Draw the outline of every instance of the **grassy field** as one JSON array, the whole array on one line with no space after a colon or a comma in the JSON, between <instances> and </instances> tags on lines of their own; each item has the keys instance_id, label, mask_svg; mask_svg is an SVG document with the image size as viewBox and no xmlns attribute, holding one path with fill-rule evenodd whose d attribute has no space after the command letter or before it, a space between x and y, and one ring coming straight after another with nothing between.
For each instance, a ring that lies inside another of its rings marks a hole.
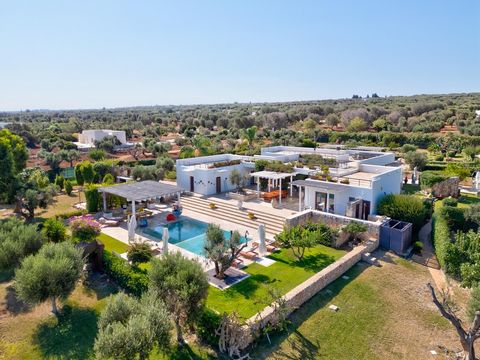
<instances>
[{"instance_id":1,"label":"grassy field","mask_svg":"<svg viewBox=\"0 0 480 360\"><path fill-rule=\"evenodd\" d=\"M236 311L240 317L247 319L263 308L270 302L268 298L268 286L276 287L282 294L284 294L345 254L345 251L333 249L325 246L318 246L306 251L303 261L297 261L293 254L291 249L283 249L269 257L276 261L273 265L266 267L258 264L254 264L242 269L251 275L249 278L223 291L213 287L210 287L207 305L220 313Z\"/></svg>"},{"instance_id":2,"label":"grassy field","mask_svg":"<svg viewBox=\"0 0 480 360\"><path fill-rule=\"evenodd\" d=\"M97 324L100 313L105 305L109 295L117 291L113 285L102 280L94 282L92 287L88 288L80 284L63 306L61 314L58 318L50 314L50 308L48 302L32 309L16 300L10 283L0 283L0 359L4 360L17 359L94 359L93 346L98 328ZM205 360L217 358L212 350L197 345L193 340L189 345L181 349L174 346L165 354L155 352L150 358L154 360L180 359Z\"/></svg>"},{"instance_id":3,"label":"grassy field","mask_svg":"<svg viewBox=\"0 0 480 360\"><path fill-rule=\"evenodd\" d=\"M432 303L425 285L431 279L426 267L387 254L382 259L382 267L370 267L362 263L353 267L347 274L349 279L338 279L293 314L288 332L272 336L272 345L262 338L258 348L250 354L252 359L306 359L364 360L371 359L446 359L441 355L432 358L428 352L433 349L439 351L438 344L451 349L458 349L457 338L453 329L438 313ZM110 282L97 280L88 289L80 284L65 304L62 314L58 319L51 315L48 302L32 309L17 301L9 282L0 283L0 359L93 359L92 349L97 330L98 317L110 294L117 290ZM176 359L208 360L218 358L215 352L196 343L191 337L188 346L180 350L174 346L167 354L154 353L150 358L156 360ZM340 307L339 312L332 312L327 308L331 303Z\"/></svg>"},{"instance_id":4,"label":"grassy field","mask_svg":"<svg viewBox=\"0 0 480 360\"><path fill-rule=\"evenodd\" d=\"M72 206L79 202L79 195L77 194L73 194L69 196L65 194L61 194L54 198L54 203L46 209L37 209L35 216L39 218L44 218L44 219L71 212L77 210ZM85 201L83 191L80 195L81 202Z\"/></svg>"},{"instance_id":5,"label":"grassy field","mask_svg":"<svg viewBox=\"0 0 480 360\"><path fill-rule=\"evenodd\" d=\"M264 339L252 355L256 359L269 359L273 360L296 359L374 360L379 359L447 359L442 355L434 357L429 354L430 349L439 352L438 344L457 350L459 346L454 330L446 320L441 317L431 301L425 284L431 280L427 269L417 264L387 255L381 268L369 267L365 263L360 263L347 272L348 280L340 278L318 294L293 314L288 333L273 336L271 345ZM339 312L334 312L327 308L331 303L339 306Z\"/></svg>"},{"instance_id":6,"label":"grassy field","mask_svg":"<svg viewBox=\"0 0 480 360\"><path fill-rule=\"evenodd\" d=\"M461 195L458 199L458 205L456 205L460 208L467 208L476 203L480 203L480 198L474 195L463 193L461 193ZM443 207L443 203L442 200L436 200L434 204L434 210L436 211Z\"/></svg>"}]
</instances>

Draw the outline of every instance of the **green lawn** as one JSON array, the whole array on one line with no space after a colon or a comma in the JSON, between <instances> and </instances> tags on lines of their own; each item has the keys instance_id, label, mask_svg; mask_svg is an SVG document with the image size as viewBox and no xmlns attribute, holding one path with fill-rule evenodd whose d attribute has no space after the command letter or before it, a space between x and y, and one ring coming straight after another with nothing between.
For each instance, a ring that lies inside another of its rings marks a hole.
<instances>
[{"instance_id":1,"label":"green lawn","mask_svg":"<svg viewBox=\"0 0 480 360\"><path fill-rule=\"evenodd\" d=\"M223 291L214 287L210 287L207 302L207 306L220 313L236 311L240 317L247 319L256 313L270 303L268 296L268 286L276 287L282 294L284 294L345 254L345 251L335 249L320 245L305 252L305 258L301 261L297 261L290 249L283 249L269 257L275 260L276 263L268 267L257 264L253 264L243 269L252 276L231 287Z\"/></svg>"},{"instance_id":2,"label":"green lawn","mask_svg":"<svg viewBox=\"0 0 480 360\"><path fill-rule=\"evenodd\" d=\"M113 251L120 254L123 253L127 252L129 246L126 244L107 235L103 233L102 233L98 236L98 240L105 245L105 250L112 252Z\"/></svg>"},{"instance_id":3,"label":"green lawn","mask_svg":"<svg viewBox=\"0 0 480 360\"><path fill-rule=\"evenodd\" d=\"M456 205L460 208L467 208L476 203L480 203L480 198L474 195L462 193L458 200L458 205ZM443 207L443 203L442 200L436 200L434 210L437 211L442 207Z\"/></svg>"}]
</instances>

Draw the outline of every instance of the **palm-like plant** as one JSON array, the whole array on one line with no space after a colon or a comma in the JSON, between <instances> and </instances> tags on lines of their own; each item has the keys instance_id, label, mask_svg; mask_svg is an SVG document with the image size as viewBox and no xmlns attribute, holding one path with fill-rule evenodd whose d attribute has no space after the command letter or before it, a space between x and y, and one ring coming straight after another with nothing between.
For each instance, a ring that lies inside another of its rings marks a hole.
<instances>
[{"instance_id":1,"label":"palm-like plant","mask_svg":"<svg viewBox=\"0 0 480 360\"><path fill-rule=\"evenodd\" d=\"M254 139L255 141L257 131L257 127L255 126L253 126L242 130L242 138L246 139L248 142L250 150L251 149L253 145Z\"/></svg>"}]
</instances>

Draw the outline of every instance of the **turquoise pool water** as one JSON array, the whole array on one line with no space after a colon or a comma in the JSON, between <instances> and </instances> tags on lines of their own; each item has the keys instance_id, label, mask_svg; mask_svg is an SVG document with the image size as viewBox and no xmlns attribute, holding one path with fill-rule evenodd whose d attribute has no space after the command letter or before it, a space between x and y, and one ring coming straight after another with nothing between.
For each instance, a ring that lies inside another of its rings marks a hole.
<instances>
[{"instance_id":1,"label":"turquoise pool water","mask_svg":"<svg viewBox=\"0 0 480 360\"><path fill-rule=\"evenodd\" d=\"M208 225L208 224L197 220L189 219L183 219L176 222L170 223L166 226L169 231L169 243L173 244L198 255L204 256L204 251L205 235ZM163 230L165 226L155 226L157 227L151 227L144 229L145 233L153 237L159 241L162 241ZM229 239L231 235L230 231L224 231L226 239ZM242 243L246 242L246 238L242 236L241 241Z\"/></svg>"}]
</instances>

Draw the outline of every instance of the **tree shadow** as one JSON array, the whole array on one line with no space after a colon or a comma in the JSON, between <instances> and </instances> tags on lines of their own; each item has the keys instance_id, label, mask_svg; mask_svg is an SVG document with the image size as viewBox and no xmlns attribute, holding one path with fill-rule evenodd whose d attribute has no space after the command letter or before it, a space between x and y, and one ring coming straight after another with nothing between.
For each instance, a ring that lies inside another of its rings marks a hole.
<instances>
[{"instance_id":1,"label":"tree shadow","mask_svg":"<svg viewBox=\"0 0 480 360\"><path fill-rule=\"evenodd\" d=\"M13 285L6 286L6 297L5 295L6 310L13 315L18 315L22 313L28 312L33 308L29 304L19 299Z\"/></svg>"},{"instance_id":2,"label":"tree shadow","mask_svg":"<svg viewBox=\"0 0 480 360\"><path fill-rule=\"evenodd\" d=\"M272 279L268 276L263 274L252 274L247 278L229 288L224 291L225 295L229 296L229 295L233 296L237 293L248 299L249 299L262 284L272 284L277 280Z\"/></svg>"},{"instance_id":3,"label":"tree shadow","mask_svg":"<svg viewBox=\"0 0 480 360\"><path fill-rule=\"evenodd\" d=\"M69 305L64 305L62 311L57 318L51 318L39 326L33 336L34 342L40 350L43 358L72 359L86 359L91 358L95 338L98 329L97 324L98 320L98 316L97 312L91 309L81 308Z\"/></svg>"},{"instance_id":4,"label":"tree shadow","mask_svg":"<svg viewBox=\"0 0 480 360\"><path fill-rule=\"evenodd\" d=\"M268 256L273 260L280 262L293 267L297 267L312 271L317 272L321 270L332 263L336 261L336 258L333 256L321 253L306 255L300 260L292 260L286 259L281 256L275 256L275 254Z\"/></svg>"},{"instance_id":5,"label":"tree shadow","mask_svg":"<svg viewBox=\"0 0 480 360\"><path fill-rule=\"evenodd\" d=\"M193 351L191 347L187 344L183 345L185 346L180 347L178 346L174 347L165 353L166 357L170 360L205 360L205 356L200 356ZM217 355L208 355L207 359L217 359L222 358Z\"/></svg>"},{"instance_id":6,"label":"tree shadow","mask_svg":"<svg viewBox=\"0 0 480 360\"><path fill-rule=\"evenodd\" d=\"M105 273L94 272L89 274L84 285L83 290L86 294L92 295L95 294L96 299L100 300L118 292L118 287Z\"/></svg>"},{"instance_id":7,"label":"tree shadow","mask_svg":"<svg viewBox=\"0 0 480 360\"><path fill-rule=\"evenodd\" d=\"M317 357L321 347L320 343L313 343L302 334L298 328L315 313L329 304L342 290L346 286L363 272L369 265L365 263L359 262L345 273L348 279L340 277L332 283L323 289L291 314L289 318L291 322L287 331L270 334L271 344L267 342L264 337L259 341L258 346L253 352L253 358L258 359L264 359L274 355L276 359L314 359ZM277 347L286 340L289 345L289 353L285 352Z\"/></svg>"}]
</instances>

